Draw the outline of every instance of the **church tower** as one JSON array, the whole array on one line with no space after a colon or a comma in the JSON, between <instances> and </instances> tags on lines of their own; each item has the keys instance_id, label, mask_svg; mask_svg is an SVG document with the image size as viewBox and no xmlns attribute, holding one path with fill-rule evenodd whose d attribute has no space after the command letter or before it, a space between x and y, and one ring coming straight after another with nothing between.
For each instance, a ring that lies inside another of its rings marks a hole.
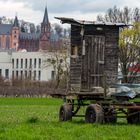
<instances>
[{"instance_id":1,"label":"church tower","mask_svg":"<svg viewBox=\"0 0 140 140\"><path fill-rule=\"evenodd\" d=\"M19 42L19 36L20 32L19 28L19 24L17 16L15 16L14 23L13 24L11 37L11 41L12 45L11 43L11 48L18 50Z\"/></svg>"},{"instance_id":2,"label":"church tower","mask_svg":"<svg viewBox=\"0 0 140 140\"><path fill-rule=\"evenodd\" d=\"M49 21L47 8L46 6L43 20L41 24L41 31L39 43L39 49L46 50L48 50L50 47L50 35L51 37L50 31L51 29Z\"/></svg>"}]
</instances>

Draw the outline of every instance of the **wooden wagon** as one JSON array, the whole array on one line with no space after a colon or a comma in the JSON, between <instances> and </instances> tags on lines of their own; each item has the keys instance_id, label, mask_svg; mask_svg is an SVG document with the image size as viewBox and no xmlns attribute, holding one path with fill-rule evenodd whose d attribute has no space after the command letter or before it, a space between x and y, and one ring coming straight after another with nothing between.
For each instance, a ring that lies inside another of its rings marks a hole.
<instances>
[{"instance_id":1,"label":"wooden wagon","mask_svg":"<svg viewBox=\"0 0 140 140\"><path fill-rule=\"evenodd\" d=\"M109 89L111 90L115 89L110 87L118 82L118 61L119 49L118 45L119 41L119 33L120 29L126 26L125 24L118 23L106 23L87 21L82 21L69 18L57 18L63 23L67 23L71 25L71 36L70 59L70 78L69 83L68 92L59 96L64 96L65 102L60 108L59 117L60 121L65 121L70 120L74 117L85 117L85 121L89 123L116 122L118 117L126 117L129 123L136 123L140 122L140 117L139 119L140 111L140 103L129 102L128 100L129 96L124 96L119 98L113 98L107 96ZM85 114L79 115L78 112L82 106L87 106ZM121 113L126 114L122 116L117 114Z\"/></svg>"}]
</instances>

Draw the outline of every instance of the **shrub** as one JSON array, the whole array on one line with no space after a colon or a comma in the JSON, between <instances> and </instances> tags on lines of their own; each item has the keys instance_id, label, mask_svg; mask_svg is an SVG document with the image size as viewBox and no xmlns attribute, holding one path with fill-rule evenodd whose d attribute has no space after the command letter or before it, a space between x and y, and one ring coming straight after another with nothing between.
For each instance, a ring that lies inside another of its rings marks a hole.
<instances>
[{"instance_id":1,"label":"shrub","mask_svg":"<svg viewBox=\"0 0 140 140\"><path fill-rule=\"evenodd\" d=\"M37 123L39 121L38 117L34 116L30 118L27 120L27 123Z\"/></svg>"}]
</instances>

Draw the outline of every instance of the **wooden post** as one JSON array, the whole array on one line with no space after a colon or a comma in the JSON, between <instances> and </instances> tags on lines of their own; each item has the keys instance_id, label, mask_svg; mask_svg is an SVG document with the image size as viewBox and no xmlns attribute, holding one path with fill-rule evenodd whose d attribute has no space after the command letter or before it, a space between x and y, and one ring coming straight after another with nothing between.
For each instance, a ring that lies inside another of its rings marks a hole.
<instances>
[{"instance_id":1,"label":"wooden post","mask_svg":"<svg viewBox=\"0 0 140 140\"><path fill-rule=\"evenodd\" d=\"M103 77L103 81L104 93L104 97L106 97L107 93L107 80L106 82L107 78L107 75L104 71Z\"/></svg>"}]
</instances>

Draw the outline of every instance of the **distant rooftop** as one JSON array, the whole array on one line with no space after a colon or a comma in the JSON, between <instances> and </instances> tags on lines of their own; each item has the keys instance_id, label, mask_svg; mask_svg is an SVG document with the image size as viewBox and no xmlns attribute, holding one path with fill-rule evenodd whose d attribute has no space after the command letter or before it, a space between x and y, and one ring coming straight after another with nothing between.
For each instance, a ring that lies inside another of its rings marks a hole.
<instances>
[{"instance_id":1,"label":"distant rooftop","mask_svg":"<svg viewBox=\"0 0 140 140\"><path fill-rule=\"evenodd\" d=\"M14 27L19 27L19 22L17 16L16 16L14 20L13 28Z\"/></svg>"},{"instance_id":2,"label":"distant rooftop","mask_svg":"<svg viewBox=\"0 0 140 140\"><path fill-rule=\"evenodd\" d=\"M54 17L57 19L61 20L62 24L65 23L71 24L74 25L78 25L76 26L80 25L78 26L83 25L100 25L115 26L129 26L123 23L118 23L106 22L92 21L81 20L77 20L72 18L58 17Z\"/></svg>"},{"instance_id":3,"label":"distant rooftop","mask_svg":"<svg viewBox=\"0 0 140 140\"><path fill-rule=\"evenodd\" d=\"M0 36L2 34L9 35L11 33L12 25L13 24L0 24Z\"/></svg>"},{"instance_id":4,"label":"distant rooftop","mask_svg":"<svg viewBox=\"0 0 140 140\"><path fill-rule=\"evenodd\" d=\"M45 24L49 24L48 12L47 11L47 6L46 6L44 15L43 22L41 23Z\"/></svg>"}]
</instances>

